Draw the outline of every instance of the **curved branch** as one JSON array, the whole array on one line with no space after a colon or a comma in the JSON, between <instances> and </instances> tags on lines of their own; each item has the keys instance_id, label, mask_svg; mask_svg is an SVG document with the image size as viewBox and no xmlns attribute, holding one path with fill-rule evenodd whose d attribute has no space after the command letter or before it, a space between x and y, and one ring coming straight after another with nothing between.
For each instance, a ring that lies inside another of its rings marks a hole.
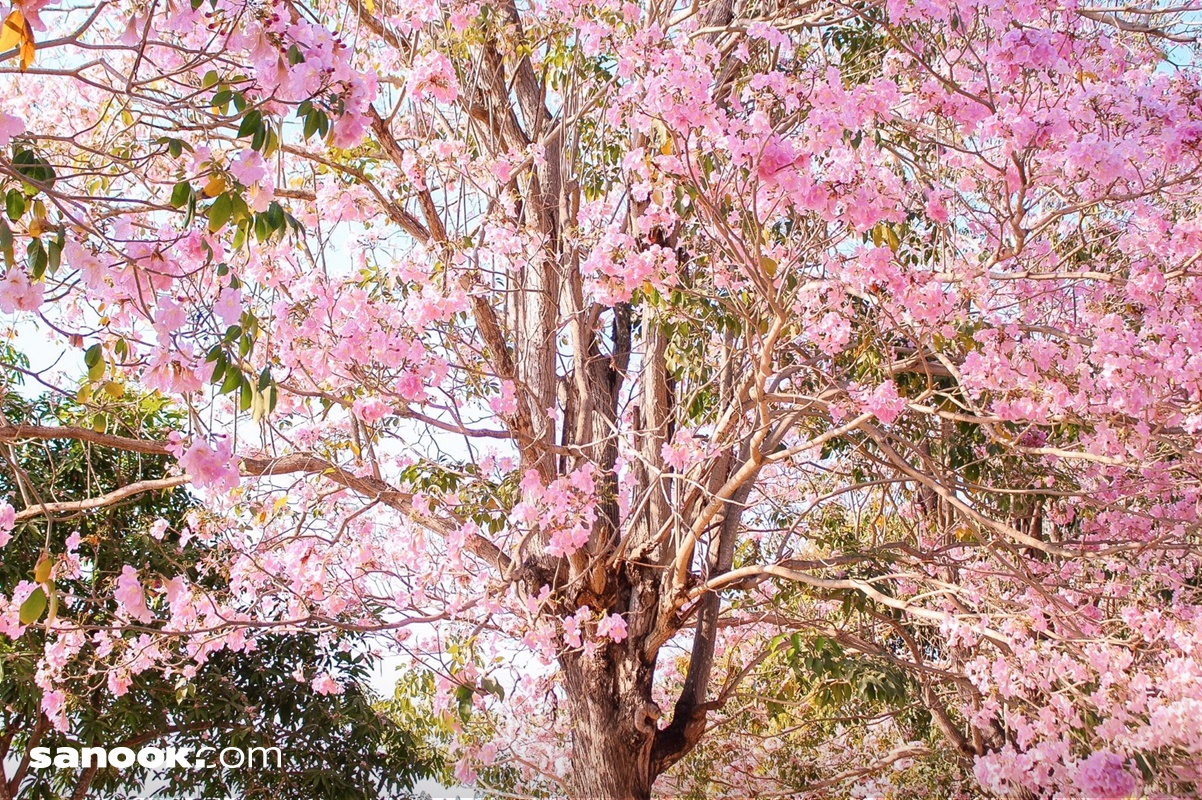
<instances>
[{"instance_id":1,"label":"curved branch","mask_svg":"<svg viewBox=\"0 0 1202 800\"><path fill-rule=\"evenodd\" d=\"M413 507L411 494L403 492L377 478L359 476L318 457L304 454L291 454L277 458L239 457L240 471L247 476L268 476L295 473L319 475L350 490L360 496L378 501L403 513L441 536L448 536L452 531L448 523L419 512ZM0 442L27 439L53 440L68 439L83 441L124 451L156 455L172 455L168 443L100 433L89 429L70 426L0 425ZM511 559L494 544L480 534L472 534L463 545L467 551L504 572L511 568Z\"/></svg>"}]
</instances>

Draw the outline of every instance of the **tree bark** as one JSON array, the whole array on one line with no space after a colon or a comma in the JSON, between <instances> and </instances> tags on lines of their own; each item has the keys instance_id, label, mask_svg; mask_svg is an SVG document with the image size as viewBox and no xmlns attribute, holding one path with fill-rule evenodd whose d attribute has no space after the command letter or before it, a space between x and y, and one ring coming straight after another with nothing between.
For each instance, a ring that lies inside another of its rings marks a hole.
<instances>
[{"instance_id":1,"label":"tree bark","mask_svg":"<svg viewBox=\"0 0 1202 800\"><path fill-rule=\"evenodd\" d=\"M651 753L658 710L651 701L652 666L643 662L637 646L610 645L599 649L591 656L575 652L561 657L565 686L573 727L571 791L573 797L582 800L645 800L650 797L655 776L652 771Z\"/></svg>"}]
</instances>

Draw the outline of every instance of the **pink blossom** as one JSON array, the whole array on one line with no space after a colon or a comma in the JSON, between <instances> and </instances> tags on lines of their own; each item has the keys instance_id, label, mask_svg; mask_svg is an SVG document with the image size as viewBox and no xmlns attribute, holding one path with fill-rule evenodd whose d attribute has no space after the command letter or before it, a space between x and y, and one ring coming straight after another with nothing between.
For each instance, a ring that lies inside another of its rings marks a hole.
<instances>
[{"instance_id":1,"label":"pink blossom","mask_svg":"<svg viewBox=\"0 0 1202 800\"><path fill-rule=\"evenodd\" d=\"M142 40L142 34L145 25L145 21L136 15L132 15L122 33L117 39L118 42L129 47L133 47L139 45Z\"/></svg>"},{"instance_id":2,"label":"pink blossom","mask_svg":"<svg viewBox=\"0 0 1202 800\"><path fill-rule=\"evenodd\" d=\"M243 149L239 154L237 159L231 162L228 168L230 173L237 180L245 186L251 186L258 185L267 175L266 165L261 154L253 150Z\"/></svg>"},{"instance_id":3,"label":"pink blossom","mask_svg":"<svg viewBox=\"0 0 1202 800\"><path fill-rule=\"evenodd\" d=\"M475 782L477 775L472 765L471 757L465 756L456 763L454 771L454 777L460 784L469 785Z\"/></svg>"},{"instance_id":4,"label":"pink blossom","mask_svg":"<svg viewBox=\"0 0 1202 800\"><path fill-rule=\"evenodd\" d=\"M41 280L31 282L28 275L22 268L10 268L0 280L0 312L7 314L13 314L19 311L35 311L43 304L44 284Z\"/></svg>"},{"instance_id":5,"label":"pink blossom","mask_svg":"<svg viewBox=\"0 0 1202 800\"><path fill-rule=\"evenodd\" d=\"M415 373L411 372L407 372L398 379L396 389L397 393L406 400L411 401L417 401L425 398L425 390L421 377Z\"/></svg>"},{"instance_id":6,"label":"pink blossom","mask_svg":"<svg viewBox=\"0 0 1202 800\"><path fill-rule=\"evenodd\" d=\"M136 570L131 566L125 565L117 579L116 588L114 592L114 598L117 602L120 610L129 617L144 623L150 622L153 617L146 604L144 593Z\"/></svg>"},{"instance_id":7,"label":"pink blossom","mask_svg":"<svg viewBox=\"0 0 1202 800\"><path fill-rule=\"evenodd\" d=\"M343 685L339 682L328 672L322 672L312 680L311 685L314 691L322 695L336 695L341 694L344 690Z\"/></svg>"},{"instance_id":8,"label":"pink blossom","mask_svg":"<svg viewBox=\"0 0 1202 800\"><path fill-rule=\"evenodd\" d=\"M159 301L154 320L156 329L165 335L175 332L184 326L188 317L187 312L179 303L169 298L163 298Z\"/></svg>"},{"instance_id":9,"label":"pink blossom","mask_svg":"<svg viewBox=\"0 0 1202 800\"><path fill-rule=\"evenodd\" d=\"M66 714L66 695L63 691L56 689L43 692L41 706L43 712L54 728L61 733L68 733L68 720Z\"/></svg>"},{"instance_id":10,"label":"pink blossom","mask_svg":"<svg viewBox=\"0 0 1202 800\"><path fill-rule=\"evenodd\" d=\"M428 52L414 60L408 80L409 88L419 100L430 98L445 104L454 103L458 95L458 84L453 65L446 56L438 52Z\"/></svg>"},{"instance_id":11,"label":"pink blossom","mask_svg":"<svg viewBox=\"0 0 1202 800\"><path fill-rule=\"evenodd\" d=\"M619 643L627 638L627 624L624 618L616 614L606 614L599 619L596 632L599 637L609 637L614 643Z\"/></svg>"},{"instance_id":12,"label":"pink blossom","mask_svg":"<svg viewBox=\"0 0 1202 800\"><path fill-rule=\"evenodd\" d=\"M779 172L792 164L795 158L795 154L791 144L778 136L773 135L764 146L758 165L758 174L761 180L769 180L774 178Z\"/></svg>"},{"instance_id":13,"label":"pink blossom","mask_svg":"<svg viewBox=\"0 0 1202 800\"><path fill-rule=\"evenodd\" d=\"M562 620L563 630L563 639L570 647L579 648L583 645L583 625L593 616L590 608L586 605L579 608L574 615L566 617Z\"/></svg>"},{"instance_id":14,"label":"pink blossom","mask_svg":"<svg viewBox=\"0 0 1202 800\"><path fill-rule=\"evenodd\" d=\"M6 546L12 538L12 532L15 526L16 520L16 513L14 507L7 501L0 503L0 548Z\"/></svg>"},{"instance_id":15,"label":"pink blossom","mask_svg":"<svg viewBox=\"0 0 1202 800\"><path fill-rule=\"evenodd\" d=\"M1107 800L1131 797L1137 789L1138 781L1126 766L1126 759L1110 750L1102 750L1093 753L1078 765L1075 783L1085 797Z\"/></svg>"},{"instance_id":16,"label":"pink blossom","mask_svg":"<svg viewBox=\"0 0 1202 800\"><path fill-rule=\"evenodd\" d=\"M502 383L500 396L490 399L489 404L493 411L498 414L515 414L518 408L514 385L512 381L505 380Z\"/></svg>"},{"instance_id":17,"label":"pink blossom","mask_svg":"<svg viewBox=\"0 0 1202 800\"><path fill-rule=\"evenodd\" d=\"M891 380L887 380L875 388L871 393L861 401L865 410L873 414L884 423L892 424L908 406L908 400L898 394L896 384Z\"/></svg>"},{"instance_id":18,"label":"pink blossom","mask_svg":"<svg viewBox=\"0 0 1202 800\"><path fill-rule=\"evenodd\" d=\"M678 472L685 472L690 464L704 456L704 450L701 442L688 430L681 429L675 433L671 442L661 446L661 455L666 466Z\"/></svg>"},{"instance_id":19,"label":"pink blossom","mask_svg":"<svg viewBox=\"0 0 1202 800\"><path fill-rule=\"evenodd\" d=\"M389 403L377 398L358 398L353 403L352 410L356 417L367 424L373 424L393 413Z\"/></svg>"},{"instance_id":20,"label":"pink blossom","mask_svg":"<svg viewBox=\"0 0 1202 800\"><path fill-rule=\"evenodd\" d=\"M163 539L169 525L167 520L160 518L154 521L150 526L149 533L151 537L159 541Z\"/></svg>"},{"instance_id":21,"label":"pink blossom","mask_svg":"<svg viewBox=\"0 0 1202 800\"><path fill-rule=\"evenodd\" d=\"M24 133L25 127L23 120L20 118L6 113L0 112L0 147L7 147L13 137Z\"/></svg>"},{"instance_id":22,"label":"pink blossom","mask_svg":"<svg viewBox=\"0 0 1202 800\"><path fill-rule=\"evenodd\" d=\"M498 745L493 742L489 742L481 746L477 754L477 758L480 764L487 766L494 764L496 760L498 751Z\"/></svg>"},{"instance_id":23,"label":"pink blossom","mask_svg":"<svg viewBox=\"0 0 1202 800\"><path fill-rule=\"evenodd\" d=\"M213 488L219 491L231 491L239 485L240 478L236 459L232 456L232 444L227 437L218 438L216 447L211 447L205 439L197 437L185 453L179 456L179 464L191 477L194 484L202 488Z\"/></svg>"},{"instance_id":24,"label":"pink blossom","mask_svg":"<svg viewBox=\"0 0 1202 800\"><path fill-rule=\"evenodd\" d=\"M213 307L214 312L226 327L236 325L241 320L243 295L241 290L226 287L221 290L218 298Z\"/></svg>"},{"instance_id":25,"label":"pink blossom","mask_svg":"<svg viewBox=\"0 0 1202 800\"><path fill-rule=\"evenodd\" d=\"M129 673L125 670L114 670L107 673L107 686L111 694L115 697L121 697L127 693L132 681Z\"/></svg>"}]
</instances>

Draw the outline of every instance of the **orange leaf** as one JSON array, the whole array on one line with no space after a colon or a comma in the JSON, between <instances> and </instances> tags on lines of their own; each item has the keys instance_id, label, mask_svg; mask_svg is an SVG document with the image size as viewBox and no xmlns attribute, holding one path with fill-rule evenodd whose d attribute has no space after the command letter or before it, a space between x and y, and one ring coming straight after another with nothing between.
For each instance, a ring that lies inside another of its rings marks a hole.
<instances>
[{"instance_id":1,"label":"orange leaf","mask_svg":"<svg viewBox=\"0 0 1202 800\"><path fill-rule=\"evenodd\" d=\"M0 52L6 52L12 49L17 49L20 60L20 67L23 72L34 62L36 48L32 29L29 23L23 16L19 10L13 10L0 28Z\"/></svg>"},{"instance_id":2,"label":"orange leaf","mask_svg":"<svg viewBox=\"0 0 1202 800\"><path fill-rule=\"evenodd\" d=\"M32 33L30 30L28 39L22 44L20 52L20 67L22 71L26 70L33 64L35 57L35 43L32 37Z\"/></svg>"},{"instance_id":3,"label":"orange leaf","mask_svg":"<svg viewBox=\"0 0 1202 800\"><path fill-rule=\"evenodd\" d=\"M21 46L23 42L26 23L20 11L15 9L5 20L0 31L0 52L4 52Z\"/></svg>"}]
</instances>

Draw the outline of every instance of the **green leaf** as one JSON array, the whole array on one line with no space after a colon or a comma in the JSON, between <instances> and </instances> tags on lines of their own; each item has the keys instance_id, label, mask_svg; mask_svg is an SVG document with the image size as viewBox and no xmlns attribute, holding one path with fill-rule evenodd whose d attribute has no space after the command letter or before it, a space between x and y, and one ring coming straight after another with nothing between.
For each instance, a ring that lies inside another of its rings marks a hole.
<instances>
[{"instance_id":1,"label":"green leaf","mask_svg":"<svg viewBox=\"0 0 1202 800\"><path fill-rule=\"evenodd\" d=\"M231 242L232 247L236 250L240 249L246 240L250 224L245 220L241 220L238 224L233 238Z\"/></svg>"},{"instance_id":2,"label":"green leaf","mask_svg":"<svg viewBox=\"0 0 1202 800\"><path fill-rule=\"evenodd\" d=\"M219 389L219 394L227 394L239 388L242 382L242 372L234 365L229 365L225 371L225 377Z\"/></svg>"},{"instance_id":3,"label":"green leaf","mask_svg":"<svg viewBox=\"0 0 1202 800\"><path fill-rule=\"evenodd\" d=\"M190 183L186 181L182 181L174 185L170 200L170 204L175 208L180 209L187 205L189 200L193 193Z\"/></svg>"},{"instance_id":4,"label":"green leaf","mask_svg":"<svg viewBox=\"0 0 1202 800\"><path fill-rule=\"evenodd\" d=\"M27 256L29 273L32 280L37 280L43 277L48 265L48 257L41 240L36 238L31 240L27 248Z\"/></svg>"},{"instance_id":5,"label":"green leaf","mask_svg":"<svg viewBox=\"0 0 1202 800\"><path fill-rule=\"evenodd\" d=\"M202 80L202 87L206 89L210 88L219 82L219 75L216 70L209 70L204 76Z\"/></svg>"},{"instance_id":6,"label":"green leaf","mask_svg":"<svg viewBox=\"0 0 1202 800\"><path fill-rule=\"evenodd\" d=\"M253 109L244 116L239 127L237 134L239 138L245 137L256 133L259 129L262 122L262 115L259 110Z\"/></svg>"},{"instance_id":7,"label":"green leaf","mask_svg":"<svg viewBox=\"0 0 1202 800\"><path fill-rule=\"evenodd\" d=\"M255 392L253 385L245 376L241 376L239 404L239 410L244 411L249 410L252 404Z\"/></svg>"},{"instance_id":8,"label":"green leaf","mask_svg":"<svg viewBox=\"0 0 1202 800\"><path fill-rule=\"evenodd\" d=\"M229 220L233 212L234 206L233 200L229 194L221 194L214 201L208 210L208 228L211 232L215 232L221 229Z\"/></svg>"},{"instance_id":9,"label":"green leaf","mask_svg":"<svg viewBox=\"0 0 1202 800\"><path fill-rule=\"evenodd\" d=\"M245 220L249 220L251 216L251 212L248 205L242 195L237 194L232 197L233 207L233 212L232 216L236 221L241 222Z\"/></svg>"},{"instance_id":10,"label":"green leaf","mask_svg":"<svg viewBox=\"0 0 1202 800\"><path fill-rule=\"evenodd\" d=\"M314 110L305 115L305 122L303 128L303 137L306 139L310 138L318 129L320 121L319 116L322 113Z\"/></svg>"},{"instance_id":11,"label":"green leaf","mask_svg":"<svg viewBox=\"0 0 1202 800\"><path fill-rule=\"evenodd\" d=\"M57 272L61 264L61 257L63 245L57 240L50 242L47 246L47 269L52 275Z\"/></svg>"},{"instance_id":12,"label":"green leaf","mask_svg":"<svg viewBox=\"0 0 1202 800\"><path fill-rule=\"evenodd\" d=\"M17 221L24 213L26 209L26 202L24 194L14 188L7 192L5 204L6 208L6 212L10 220Z\"/></svg>"},{"instance_id":13,"label":"green leaf","mask_svg":"<svg viewBox=\"0 0 1202 800\"><path fill-rule=\"evenodd\" d=\"M285 214L282 208L278 202L272 201L264 214L273 231L277 231L283 228L286 223Z\"/></svg>"},{"instance_id":14,"label":"green leaf","mask_svg":"<svg viewBox=\"0 0 1202 800\"><path fill-rule=\"evenodd\" d=\"M188 201L184 222L184 226L187 227L191 225L195 218L197 206L197 198L195 192L191 192Z\"/></svg>"},{"instance_id":15,"label":"green leaf","mask_svg":"<svg viewBox=\"0 0 1202 800\"><path fill-rule=\"evenodd\" d=\"M224 353L219 352L216 358L213 372L210 381L211 384L215 385L221 382L226 371L228 363Z\"/></svg>"},{"instance_id":16,"label":"green leaf","mask_svg":"<svg viewBox=\"0 0 1202 800\"><path fill-rule=\"evenodd\" d=\"M15 170L24 178L30 182L44 184L46 188L52 188L56 179L56 174L50 164L30 150L22 150L15 155L12 162Z\"/></svg>"},{"instance_id":17,"label":"green leaf","mask_svg":"<svg viewBox=\"0 0 1202 800\"><path fill-rule=\"evenodd\" d=\"M7 266L10 268L14 265L14 239L11 229L6 221L0 217L0 248Z\"/></svg>"},{"instance_id":18,"label":"green leaf","mask_svg":"<svg viewBox=\"0 0 1202 800\"><path fill-rule=\"evenodd\" d=\"M251 148L256 151L263 151L267 142L270 128L267 124L261 123L255 130L252 137Z\"/></svg>"},{"instance_id":19,"label":"green leaf","mask_svg":"<svg viewBox=\"0 0 1202 800\"><path fill-rule=\"evenodd\" d=\"M255 218L254 227L256 239L261 242L265 241L273 232L271 227L267 220L266 214L258 214Z\"/></svg>"},{"instance_id":20,"label":"green leaf","mask_svg":"<svg viewBox=\"0 0 1202 800\"><path fill-rule=\"evenodd\" d=\"M101 345L98 343L87 348L84 355L84 364L90 369L101 363L103 355Z\"/></svg>"},{"instance_id":21,"label":"green leaf","mask_svg":"<svg viewBox=\"0 0 1202 800\"><path fill-rule=\"evenodd\" d=\"M277 151L279 146L279 138L274 127L270 126L265 126L266 132L266 136L261 151L265 157L269 157Z\"/></svg>"},{"instance_id":22,"label":"green leaf","mask_svg":"<svg viewBox=\"0 0 1202 800\"><path fill-rule=\"evenodd\" d=\"M47 607L47 597L42 587L38 587L34 591L21 605L19 611L19 620L22 625L28 625L33 623L40 619Z\"/></svg>"}]
</instances>

